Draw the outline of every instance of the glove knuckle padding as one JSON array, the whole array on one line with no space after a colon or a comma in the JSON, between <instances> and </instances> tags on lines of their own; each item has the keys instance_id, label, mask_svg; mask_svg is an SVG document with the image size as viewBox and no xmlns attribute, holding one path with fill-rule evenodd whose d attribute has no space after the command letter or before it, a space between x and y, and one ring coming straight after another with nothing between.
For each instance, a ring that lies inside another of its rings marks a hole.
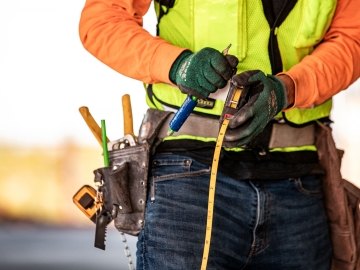
<instances>
[{"instance_id":1,"label":"glove knuckle padding","mask_svg":"<svg viewBox=\"0 0 360 270\"><path fill-rule=\"evenodd\" d=\"M206 94L215 92L217 89L217 87L215 85L208 81L205 74L202 74L204 75L198 77L197 82L197 83L203 90Z\"/></svg>"},{"instance_id":2,"label":"glove knuckle padding","mask_svg":"<svg viewBox=\"0 0 360 270\"><path fill-rule=\"evenodd\" d=\"M225 56L220 53L221 52L215 51L217 52L213 54L210 59L210 64L217 73L226 80L228 80L230 79L233 72L233 68L230 64Z\"/></svg>"},{"instance_id":3,"label":"glove knuckle padding","mask_svg":"<svg viewBox=\"0 0 360 270\"><path fill-rule=\"evenodd\" d=\"M213 84L213 85L218 88L216 89L224 87L226 85L226 81L214 70L212 69L203 70L203 75L209 83Z\"/></svg>"},{"instance_id":4,"label":"glove knuckle padding","mask_svg":"<svg viewBox=\"0 0 360 270\"><path fill-rule=\"evenodd\" d=\"M220 54L214 54L210 59L210 65L220 74L224 73L226 71L228 64L226 59Z\"/></svg>"},{"instance_id":5,"label":"glove knuckle padding","mask_svg":"<svg viewBox=\"0 0 360 270\"><path fill-rule=\"evenodd\" d=\"M239 62L238 58L236 56L232 55L226 55L225 57L227 60L229 64L232 68L236 68Z\"/></svg>"},{"instance_id":6,"label":"glove knuckle padding","mask_svg":"<svg viewBox=\"0 0 360 270\"><path fill-rule=\"evenodd\" d=\"M231 68L230 66L221 74L225 81L226 79L226 81L230 80L234 72L233 73L233 68Z\"/></svg>"},{"instance_id":7,"label":"glove knuckle padding","mask_svg":"<svg viewBox=\"0 0 360 270\"><path fill-rule=\"evenodd\" d=\"M248 79L249 82L254 82L259 81L263 82L268 79L266 75L261 71L254 71L254 75L253 73Z\"/></svg>"},{"instance_id":8,"label":"glove knuckle padding","mask_svg":"<svg viewBox=\"0 0 360 270\"><path fill-rule=\"evenodd\" d=\"M253 71L248 71L237 74L232 77L232 82L236 87L245 86L249 86L253 83L249 81L249 78L253 76L255 74L259 72L260 71L255 70Z\"/></svg>"}]
</instances>

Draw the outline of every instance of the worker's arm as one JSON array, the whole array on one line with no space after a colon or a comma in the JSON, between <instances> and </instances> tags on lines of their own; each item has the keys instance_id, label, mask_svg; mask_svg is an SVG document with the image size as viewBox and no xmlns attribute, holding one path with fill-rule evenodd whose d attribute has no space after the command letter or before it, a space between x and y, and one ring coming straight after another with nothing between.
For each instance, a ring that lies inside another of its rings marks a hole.
<instances>
[{"instance_id":1,"label":"worker's arm","mask_svg":"<svg viewBox=\"0 0 360 270\"><path fill-rule=\"evenodd\" d=\"M312 54L306 57L298 64L293 67L285 74L292 78L294 85L294 107L309 107L323 102L342 90L344 90L360 76L360 13L359 2L356 0L339 0L337 8L331 25L322 42L317 47ZM289 90L292 82L288 82ZM291 100L291 97L287 99Z\"/></svg>"},{"instance_id":2,"label":"worker's arm","mask_svg":"<svg viewBox=\"0 0 360 270\"><path fill-rule=\"evenodd\" d=\"M172 45L162 39L153 36L142 27L143 18L150 6L151 0L87 0L82 12L79 27L81 41L86 49L97 58L104 63L115 70L124 75L147 83L162 82L171 83L169 76L169 71L174 61L184 49Z\"/></svg>"},{"instance_id":3,"label":"worker's arm","mask_svg":"<svg viewBox=\"0 0 360 270\"><path fill-rule=\"evenodd\" d=\"M87 0L80 21L80 36L85 48L102 62L122 74L147 83L162 82L179 85L182 92L200 97L206 97L211 93L225 86L238 62L236 57L229 55L225 56L220 52L211 48L204 48L196 54L186 49L177 47L158 37L152 37L142 26L143 18L150 6L151 0Z\"/></svg>"}]
</instances>

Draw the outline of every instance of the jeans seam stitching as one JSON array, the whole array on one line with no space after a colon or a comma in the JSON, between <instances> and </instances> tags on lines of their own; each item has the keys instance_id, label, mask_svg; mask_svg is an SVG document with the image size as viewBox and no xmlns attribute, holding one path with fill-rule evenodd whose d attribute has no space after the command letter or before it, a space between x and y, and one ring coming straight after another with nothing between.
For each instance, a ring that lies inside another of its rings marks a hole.
<instances>
[{"instance_id":1,"label":"jeans seam stitching","mask_svg":"<svg viewBox=\"0 0 360 270\"><path fill-rule=\"evenodd\" d=\"M178 173L174 173L161 176L153 176L152 178L154 182L158 182L165 181L169 180L175 177L176 175L176 178L184 178L190 176L197 176L205 174L210 172L210 169L203 169L198 171L192 172Z\"/></svg>"}]
</instances>

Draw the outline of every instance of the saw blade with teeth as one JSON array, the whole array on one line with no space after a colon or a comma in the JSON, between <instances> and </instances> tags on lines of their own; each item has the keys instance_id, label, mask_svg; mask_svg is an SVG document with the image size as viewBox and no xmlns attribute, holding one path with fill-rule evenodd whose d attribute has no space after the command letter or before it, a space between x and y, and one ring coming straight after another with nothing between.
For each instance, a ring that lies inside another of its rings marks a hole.
<instances>
[{"instance_id":1,"label":"saw blade with teeth","mask_svg":"<svg viewBox=\"0 0 360 270\"><path fill-rule=\"evenodd\" d=\"M111 221L112 220L111 216L106 213L102 213L97 216L96 221L95 237L95 241L94 245L95 247L100 249L105 250L105 246L106 236L107 226Z\"/></svg>"}]
</instances>

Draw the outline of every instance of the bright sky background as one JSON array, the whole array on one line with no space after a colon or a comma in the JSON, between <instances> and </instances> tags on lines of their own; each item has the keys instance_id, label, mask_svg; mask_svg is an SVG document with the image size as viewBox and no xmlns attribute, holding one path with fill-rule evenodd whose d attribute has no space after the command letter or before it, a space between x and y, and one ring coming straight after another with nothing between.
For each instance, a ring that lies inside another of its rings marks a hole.
<instances>
[{"instance_id":1,"label":"bright sky background","mask_svg":"<svg viewBox=\"0 0 360 270\"><path fill-rule=\"evenodd\" d=\"M144 100L144 91L141 83L118 74L98 61L83 48L78 35L78 22L85 0L64 0L60 1L48 0L0 0L0 142L26 146L43 146L54 145L63 142L66 138L70 138L81 144L98 146L77 110L81 106L88 106L93 116L99 123L102 118L106 120L109 139L121 138L123 130L121 96L127 93L131 96L134 119L134 128L136 133L146 108ZM344 161L345 177L360 180L359 158L360 142L360 84L358 80L348 91L338 94L334 100L333 118L335 139L339 147L346 150ZM151 13L145 17L145 27L154 34L155 19L151 8Z\"/></svg>"},{"instance_id":2,"label":"bright sky background","mask_svg":"<svg viewBox=\"0 0 360 270\"><path fill-rule=\"evenodd\" d=\"M98 145L78 111L80 106L88 106L95 119L99 122L105 118L109 139L117 139L123 136L123 130L121 98L126 93L130 94L134 115L134 128L136 133L145 110L144 92L142 83L123 76L114 71L101 63L86 51L81 44L78 33L78 24L81 12L85 1L73 0L56 1L52 0L0 0L0 117L1 121L0 130L0 141L19 144L34 145L51 145L62 141L66 138L71 138L81 143L91 145ZM155 22L153 12L144 19L151 27Z\"/></svg>"}]
</instances>

